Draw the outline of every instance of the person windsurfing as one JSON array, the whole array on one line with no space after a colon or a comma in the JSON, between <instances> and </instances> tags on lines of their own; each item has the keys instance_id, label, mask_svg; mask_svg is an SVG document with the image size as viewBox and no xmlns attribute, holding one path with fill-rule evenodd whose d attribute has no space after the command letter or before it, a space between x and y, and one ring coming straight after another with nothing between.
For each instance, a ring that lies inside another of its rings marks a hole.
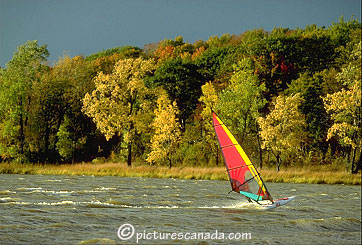
<instances>
[{"instance_id":1,"label":"person windsurfing","mask_svg":"<svg viewBox=\"0 0 362 245\"><path fill-rule=\"evenodd\" d=\"M246 180L242 185L239 181L235 180L232 183L232 190L236 191L236 192L240 193L240 191L249 192L251 193L250 187L249 186ZM246 199L250 202L252 202L250 198L245 196Z\"/></svg>"}]
</instances>

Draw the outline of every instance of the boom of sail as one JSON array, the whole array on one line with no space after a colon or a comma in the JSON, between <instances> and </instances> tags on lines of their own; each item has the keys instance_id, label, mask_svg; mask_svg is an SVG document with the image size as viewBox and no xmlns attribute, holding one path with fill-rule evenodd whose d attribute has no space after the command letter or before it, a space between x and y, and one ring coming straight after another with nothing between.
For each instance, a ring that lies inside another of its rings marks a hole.
<instances>
[{"instance_id":1,"label":"boom of sail","mask_svg":"<svg viewBox=\"0 0 362 245\"><path fill-rule=\"evenodd\" d=\"M264 183L260 175L238 142L218 116L213 111L213 126L221 149L231 185L232 190L246 197L249 201L253 200L258 203L263 200L269 200L273 203L273 200Z\"/></svg>"}]
</instances>

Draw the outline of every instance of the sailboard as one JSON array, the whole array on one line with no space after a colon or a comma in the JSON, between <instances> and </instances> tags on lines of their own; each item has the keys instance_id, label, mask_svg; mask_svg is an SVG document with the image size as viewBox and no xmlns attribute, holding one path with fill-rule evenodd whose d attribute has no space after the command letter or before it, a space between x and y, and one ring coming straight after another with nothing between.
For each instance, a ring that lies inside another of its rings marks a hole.
<instances>
[{"instance_id":1,"label":"sailboard","mask_svg":"<svg viewBox=\"0 0 362 245\"><path fill-rule=\"evenodd\" d=\"M286 204L295 198L295 196L283 198L275 200L272 197L259 173L235 138L220 118L213 111L213 126L222 152L225 164L231 185L232 191L236 192L242 195L250 202L254 202L258 204L263 208L268 209L278 207Z\"/></svg>"}]
</instances>

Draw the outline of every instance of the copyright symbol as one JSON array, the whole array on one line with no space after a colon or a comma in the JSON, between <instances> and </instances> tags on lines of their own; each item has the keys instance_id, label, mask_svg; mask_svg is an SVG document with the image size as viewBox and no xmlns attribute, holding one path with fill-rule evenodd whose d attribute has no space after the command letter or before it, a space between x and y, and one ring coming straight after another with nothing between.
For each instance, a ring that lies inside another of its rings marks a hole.
<instances>
[{"instance_id":1,"label":"copyright symbol","mask_svg":"<svg viewBox=\"0 0 362 245\"><path fill-rule=\"evenodd\" d=\"M119 238L122 240L128 240L133 237L134 233L135 233L135 229L133 225L129 224L124 224L120 226L117 233Z\"/></svg>"}]
</instances>

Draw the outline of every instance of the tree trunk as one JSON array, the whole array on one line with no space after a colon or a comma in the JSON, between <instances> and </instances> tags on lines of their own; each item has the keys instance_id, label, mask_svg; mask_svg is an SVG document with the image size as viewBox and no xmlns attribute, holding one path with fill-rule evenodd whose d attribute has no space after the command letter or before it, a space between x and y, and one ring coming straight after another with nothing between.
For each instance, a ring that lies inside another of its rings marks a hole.
<instances>
[{"instance_id":1,"label":"tree trunk","mask_svg":"<svg viewBox=\"0 0 362 245\"><path fill-rule=\"evenodd\" d=\"M132 164L132 140L129 140L128 145L128 150L127 165L128 166L130 167ZM130 123L129 132L133 132L132 131L134 127L132 120ZM131 107L130 114L128 115L131 115L132 111L132 105Z\"/></svg>"},{"instance_id":2,"label":"tree trunk","mask_svg":"<svg viewBox=\"0 0 362 245\"><path fill-rule=\"evenodd\" d=\"M357 172L361 169L362 153L362 149L361 147L360 157L359 155L359 159L356 163L355 161L357 149L356 147L353 152L352 164L351 169L351 173L354 174L359 173Z\"/></svg>"},{"instance_id":3,"label":"tree trunk","mask_svg":"<svg viewBox=\"0 0 362 245\"><path fill-rule=\"evenodd\" d=\"M347 160L349 163L351 154L352 149L351 145L348 146L347 155Z\"/></svg>"},{"instance_id":4,"label":"tree trunk","mask_svg":"<svg viewBox=\"0 0 362 245\"><path fill-rule=\"evenodd\" d=\"M20 144L20 152L22 156L24 153L24 152L25 139L24 128L23 111L20 112L19 125L20 123L20 138L19 136ZM19 103L21 110L22 110L23 110L23 103L22 99L21 98ZM23 161L22 159L21 161Z\"/></svg>"},{"instance_id":5,"label":"tree trunk","mask_svg":"<svg viewBox=\"0 0 362 245\"><path fill-rule=\"evenodd\" d=\"M47 163L49 159L48 152L49 154L49 147L50 129L47 121L46 123L45 129L44 142L44 155L43 159L44 163Z\"/></svg>"},{"instance_id":6,"label":"tree trunk","mask_svg":"<svg viewBox=\"0 0 362 245\"><path fill-rule=\"evenodd\" d=\"M132 164L132 145L131 140L128 144L128 151L127 166L129 166L129 168Z\"/></svg>"},{"instance_id":7,"label":"tree trunk","mask_svg":"<svg viewBox=\"0 0 362 245\"><path fill-rule=\"evenodd\" d=\"M219 160L219 150L217 147L216 154L216 166L218 166Z\"/></svg>"},{"instance_id":8,"label":"tree trunk","mask_svg":"<svg viewBox=\"0 0 362 245\"><path fill-rule=\"evenodd\" d=\"M76 147L76 141L73 139L72 138L73 143L72 156L72 164L74 164L75 153Z\"/></svg>"},{"instance_id":9,"label":"tree trunk","mask_svg":"<svg viewBox=\"0 0 362 245\"><path fill-rule=\"evenodd\" d=\"M282 162L281 158L278 154L276 157L277 161L276 168L277 173L278 172L280 171L281 162Z\"/></svg>"},{"instance_id":10,"label":"tree trunk","mask_svg":"<svg viewBox=\"0 0 362 245\"><path fill-rule=\"evenodd\" d=\"M57 120L56 131L54 132L59 132L59 129L64 118L64 114L62 111L59 115L58 122ZM59 139L57 135L57 133L55 133L55 138L53 142L52 148L52 152L57 152L56 147L56 145ZM58 156L54 156L54 161L58 161L62 159L59 158L59 154L56 155Z\"/></svg>"},{"instance_id":11,"label":"tree trunk","mask_svg":"<svg viewBox=\"0 0 362 245\"><path fill-rule=\"evenodd\" d=\"M19 121L20 127L20 153L23 154L24 154L24 148L25 142L24 144L25 139L24 130L23 120L23 116L21 112L20 117L20 123Z\"/></svg>"},{"instance_id":12,"label":"tree trunk","mask_svg":"<svg viewBox=\"0 0 362 245\"><path fill-rule=\"evenodd\" d=\"M258 145L259 159L260 163L259 164L259 168L262 169L263 165L263 158L261 144L260 138L258 133L257 135L257 141Z\"/></svg>"},{"instance_id":13,"label":"tree trunk","mask_svg":"<svg viewBox=\"0 0 362 245\"><path fill-rule=\"evenodd\" d=\"M361 149L359 159L357 163L356 162L356 167L354 171L354 173L358 173L358 171L362 169L362 147Z\"/></svg>"},{"instance_id":14,"label":"tree trunk","mask_svg":"<svg viewBox=\"0 0 362 245\"><path fill-rule=\"evenodd\" d=\"M186 120L184 118L180 118L180 122L181 132L183 132L183 134L186 130Z\"/></svg>"},{"instance_id":15,"label":"tree trunk","mask_svg":"<svg viewBox=\"0 0 362 245\"><path fill-rule=\"evenodd\" d=\"M263 156L262 152L261 141L259 133L259 129L258 124L256 119L255 122L255 128L257 141L258 145L259 159L260 163L259 164L259 168L262 169L263 165Z\"/></svg>"}]
</instances>

